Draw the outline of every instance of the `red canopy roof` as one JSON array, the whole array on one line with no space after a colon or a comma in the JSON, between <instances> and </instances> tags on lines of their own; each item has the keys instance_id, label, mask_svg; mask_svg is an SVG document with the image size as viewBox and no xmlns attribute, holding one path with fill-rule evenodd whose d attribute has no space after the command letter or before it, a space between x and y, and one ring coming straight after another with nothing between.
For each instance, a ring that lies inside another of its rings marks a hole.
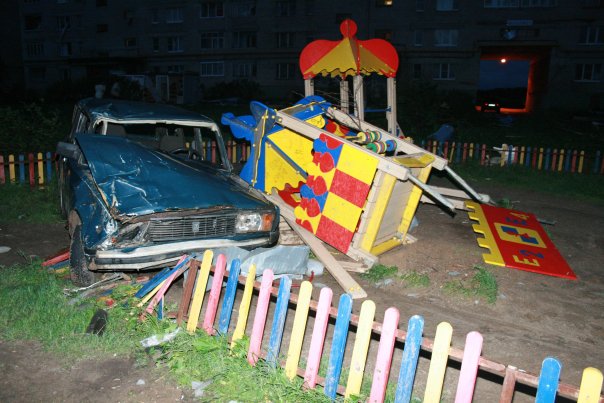
<instances>
[{"instance_id":1,"label":"red canopy roof","mask_svg":"<svg viewBox=\"0 0 604 403\"><path fill-rule=\"evenodd\" d=\"M391 77L395 77L398 67L399 61L396 49L387 41L380 39L373 39L361 41L356 38L357 26L354 21L347 19L340 24L340 31L344 37L341 41L316 40L308 44L301 52L299 64L304 79L312 78L319 74L325 76L329 75L333 77L338 76L345 77L349 75L368 75L372 73L376 73Z\"/></svg>"}]
</instances>

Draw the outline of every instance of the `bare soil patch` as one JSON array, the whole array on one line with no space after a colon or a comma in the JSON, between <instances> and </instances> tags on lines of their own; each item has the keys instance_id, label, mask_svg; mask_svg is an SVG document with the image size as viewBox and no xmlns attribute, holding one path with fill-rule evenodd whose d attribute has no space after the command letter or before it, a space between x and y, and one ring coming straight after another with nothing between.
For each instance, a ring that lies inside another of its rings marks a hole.
<instances>
[{"instance_id":1,"label":"bare soil patch","mask_svg":"<svg viewBox=\"0 0 604 403\"><path fill-rule=\"evenodd\" d=\"M573 281L483 264L481 256L485 251L477 245L467 214L463 211L452 217L431 205L421 205L418 210L419 226L412 234L418 238L418 243L398 248L382 255L381 262L386 265L397 265L401 274L413 270L430 276L429 287L409 288L400 280L378 287L354 275L377 305L376 320L381 320L385 309L391 306L397 307L401 314L400 328L405 328L409 317L417 313L425 317L425 337L434 338L436 326L442 321L449 321L454 329L453 346L463 348L466 334L474 329L484 336L483 355L490 359L515 366L535 374L539 373L542 360L548 356L558 357L563 364L561 381L579 386L582 369L588 366L604 369L604 350L601 345L604 332L604 212L601 204L578 201L568 197L546 195L525 190L492 188L479 186L479 192L490 194L493 199L507 198L514 202L514 208L532 213L556 224L544 226L551 238L579 278ZM148 368L137 369L126 359L79 363L72 367L65 367L59 358L42 351L36 344L0 342L0 365L4 374L0 391L0 401L170 401L191 398L186 393ZM10 246L12 251L0 255L0 265L8 266L30 255L45 256L68 245L68 236L62 225L0 224L0 245ZM496 304L489 304L484 300L448 294L442 287L447 281L474 275L474 265L490 268L495 275L500 289ZM489 381L478 381L476 401L497 401L499 390ZM444 401L452 401L456 384L455 368L446 374ZM322 283L334 289L334 306L342 290L328 273L314 279L315 284ZM419 388L427 370L427 359L418 368ZM517 393L515 402L530 401L528 395ZM355 301L353 309L357 314L362 303ZM136 385L138 379L145 379L145 386ZM317 286L312 298L318 299Z\"/></svg>"}]
</instances>

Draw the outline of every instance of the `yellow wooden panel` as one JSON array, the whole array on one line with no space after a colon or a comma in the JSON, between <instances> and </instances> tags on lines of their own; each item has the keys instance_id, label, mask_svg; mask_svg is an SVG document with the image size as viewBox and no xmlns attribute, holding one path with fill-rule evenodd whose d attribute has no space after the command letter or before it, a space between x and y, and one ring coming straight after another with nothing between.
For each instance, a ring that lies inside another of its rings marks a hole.
<instances>
[{"instance_id":1,"label":"yellow wooden panel","mask_svg":"<svg viewBox=\"0 0 604 403\"><path fill-rule=\"evenodd\" d=\"M589 367L584 369L581 382L580 387L577 403L598 403L600 398L601 389L603 384L603 375L601 371L593 367Z\"/></svg>"},{"instance_id":2,"label":"yellow wooden panel","mask_svg":"<svg viewBox=\"0 0 604 403\"><path fill-rule=\"evenodd\" d=\"M355 342L351 359L350 370L346 386L345 397L348 398L352 395L359 395L361 387L365 366L372 330L372 326L376 308L375 303L371 300L366 300L362 304L358 322Z\"/></svg>"},{"instance_id":3,"label":"yellow wooden panel","mask_svg":"<svg viewBox=\"0 0 604 403\"><path fill-rule=\"evenodd\" d=\"M213 250L206 250L203 255L203 257L199 272L196 280L194 293L190 309L186 328L188 332L193 333L197 330L197 325L205 292L213 258Z\"/></svg>"},{"instance_id":4,"label":"yellow wooden panel","mask_svg":"<svg viewBox=\"0 0 604 403\"><path fill-rule=\"evenodd\" d=\"M251 264L247 275L242 298L240 303L238 317L231 343L231 349L235 346L236 342L242 338L245 332L253 290L256 272L256 268L255 264Z\"/></svg>"},{"instance_id":5,"label":"yellow wooden panel","mask_svg":"<svg viewBox=\"0 0 604 403\"><path fill-rule=\"evenodd\" d=\"M408 168L422 168L427 166L434 161L434 156L427 153L420 156L409 156L397 157L393 159L398 162L398 163Z\"/></svg>"},{"instance_id":6,"label":"yellow wooden panel","mask_svg":"<svg viewBox=\"0 0 604 403\"><path fill-rule=\"evenodd\" d=\"M344 144L340 154L337 165L337 169L367 184L371 184L375 175L378 163L378 159L372 155L366 153Z\"/></svg>"},{"instance_id":7,"label":"yellow wooden panel","mask_svg":"<svg viewBox=\"0 0 604 403\"><path fill-rule=\"evenodd\" d=\"M370 252L374 245L375 240L383 219L385 211L391 196L396 179L393 175L384 174L377 199L373 208L369 213L369 220L366 232L361 242L361 249Z\"/></svg>"},{"instance_id":8,"label":"yellow wooden panel","mask_svg":"<svg viewBox=\"0 0 604 403\"><path fill-rule=\"evenodd\" d=\"M326 202L322 212L322 215L330 219L352 232L356 230L358 219L362 210L355 205L333 193L330 193L326 200Z\"/></svg>"},{"instance_id":9,"label":"yellow wooden panel","mask_svg":"<svg viewBox=\"0 0 604 403\"><path fill-rule=\"evenodd\" d=\"M423 400L423 403L440 403L443 383L445 374L452 335L453 330L451 325L447 322L441 322L437 327L432 354L430 360L430 366L426 384L426 388Z\"/></svg>"},{"instance_id":10,"label":"yellow wooden panel","mask_svg":"<svg viewBox=\"0 0 604 403\"><path fill-rule=\"evenodd\" d=\"M417 186L414 186L409 196L408 200L400 202L407 204L404 210L401 223L398 229L398 231L404 238L407 234L420 201L423 192L422 189ZM417 177L421 182L426 183L428 179L431 169L430 165L426 167L421 169Z\"/></svg>"},{"instance_id":11,"label":"yellow wooden panel","mask_svg":"<svg viewBox=\"0 0 604 403\"><path fill-rule=\"evenodd\" d=\"M288 349L285 367L285 374L289 379L293 379L296 375L304 337L312 291L312 284L308 281L303 281L300 287L294 321L292 328L290 343Z\"/></svg>"},{"instance_id":12,"label":"yellow wooden panel","mask_svg":"<svg viewBox=\"0 0 604 403\"><path fill-rule=\"evenodd\" d=\"M279 190L283 190L286 184L290 184L295 188L300 181L304 182L304 178L273 149L270 144L267 144L265 151L265 180L264 191L270 193L274 187Z\"/></svg>"}]
</instances>

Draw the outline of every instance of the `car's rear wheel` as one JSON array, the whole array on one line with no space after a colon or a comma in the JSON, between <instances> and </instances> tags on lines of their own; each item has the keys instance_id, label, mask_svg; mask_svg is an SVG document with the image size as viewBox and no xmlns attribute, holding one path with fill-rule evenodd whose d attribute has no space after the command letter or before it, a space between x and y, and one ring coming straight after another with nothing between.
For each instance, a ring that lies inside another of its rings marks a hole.
<instances>
[{"instance_id":1,"label":"car's rear wheel","mask_svg":"<svg viewBox=\"0 0 604 403\"><path fill-rule=\"evenodd\" d=\"M71 239L70 248L70 255L71 279L73 283L79 286L88 286L94 283L98 276L88 268L88 262L84 251L81 232L81 225L79 224L75 226Z\"/></svg>"}]
</instances>

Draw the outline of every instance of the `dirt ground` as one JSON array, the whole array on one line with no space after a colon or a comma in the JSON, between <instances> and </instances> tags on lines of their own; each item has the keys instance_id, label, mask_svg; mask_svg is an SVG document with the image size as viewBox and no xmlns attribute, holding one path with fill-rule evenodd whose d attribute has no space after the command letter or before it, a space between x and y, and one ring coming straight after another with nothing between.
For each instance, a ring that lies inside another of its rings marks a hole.
<instances>
[{"instance_id":1,"label":"dirt ground","mask_svg":"<svg viewBox=\"0 0 604 403\"><path fill-rule=\"evenodd\" d=\"M413 233L418 242L393 250L381 256L381 263L398 266L400 274L412 270L427 274L431 281L428 287L406 288L403 282L396 280L388 285L376 286L353 274L377 305L376 320L380 321L386 308L393 306L400 310L400 328L406 328L407 319L416 313L425 318L425 337L433 338L437 324L447 320L454 328L452 346L462 349L467 332L478 330L484 337L483 357L506 364L510 364L534 374L539 373L542 360L548 356L557 357L563 364L561 381L579 386L582 370L589 365L604 370L604 279L602 263L604 258L604 212L601 205L523 190L504 189L481 185L477 190L491 195L494 200L506 198L512 201L515 209L529 212L556 224L544 227L579 279L574 281L488 265L482 262L481 254L486 251L478 246L467 213L461 211L453 218L432 205L421 205L418 211L420 225ZM192 400L191 390L182 390L148 368L138 369L128 359L116 358L100 362L82 362L72 366L65 366L60 359L45 352L36 344L0 342L0 368L3 374L0 384L0 401L12 402L31 401L118 401L122 402ZM0 254L0 265L9 266L31 255L46 256L68 245L67 233L62 225L9 225L0 223L0 246L10 246L12 251ZM495 305L482 300L450 295L441 288L448 281L473 275L475 265L491 268L497 279L499 294ZM497 401L500 388L496 379L480 379L477 384L475 402ZM330 275L314 277L315 289L313 298L318 299L317 289L323 284L332 287L336 302L341 289ZM452 401L456 384L456 368L447 370L443 401ZM423 389L428 366L427 359L423 357L418 368L417 387ZM517 392L515 402L532 401L529 389L526 393ZM361 301L355 301L353 311L358 314ZM137 384L142 378L145 385Z\"/></svg>"}]
</instances>

